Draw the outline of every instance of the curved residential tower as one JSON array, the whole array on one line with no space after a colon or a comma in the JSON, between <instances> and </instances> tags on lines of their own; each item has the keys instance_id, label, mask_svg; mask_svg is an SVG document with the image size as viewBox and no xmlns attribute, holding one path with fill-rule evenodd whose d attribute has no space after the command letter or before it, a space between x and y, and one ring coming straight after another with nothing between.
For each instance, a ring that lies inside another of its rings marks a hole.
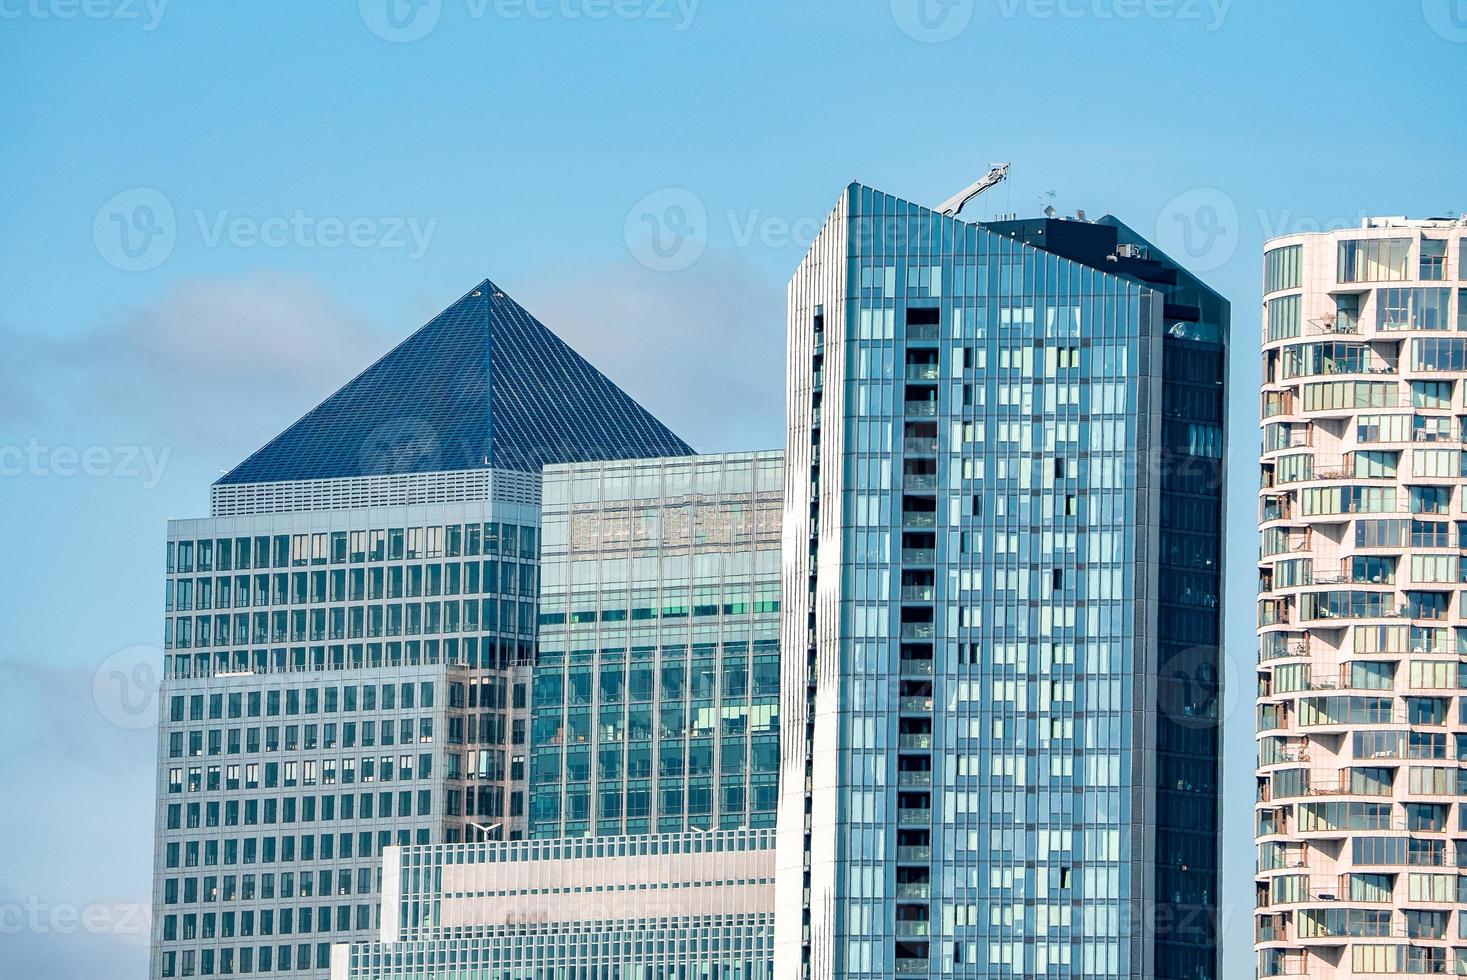
<instances>
[{"instance_id":1,"label":"curved residential tower","mask_svg":"<svg viewBox=\"0 0 1467 980\"><path fill-rule=\"evenodd\" d=\"M1260 553L1256 936L1260 977L1337 977L1460 972L1467 964L1467 877L1467 805L1457 801L1467 786L1467 712L1461 696L1467 649L1467 496L1463 450L1467 419L1467 220L1374 218L1353 230L1288 236L1271 241L1265 255Z\"/></svg>"}]
</instances>

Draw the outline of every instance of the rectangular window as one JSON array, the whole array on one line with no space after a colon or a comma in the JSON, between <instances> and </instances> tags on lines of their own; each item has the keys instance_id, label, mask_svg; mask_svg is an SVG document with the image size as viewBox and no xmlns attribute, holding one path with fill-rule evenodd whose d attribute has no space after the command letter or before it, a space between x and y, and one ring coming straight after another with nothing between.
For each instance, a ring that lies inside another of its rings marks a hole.
<instances>
[{"instance_id":1,"label":"rectangular window","mask_svg":"<svg viewBox=\"0 0 1467 980\"><path fill-rule=\"evenodd\" d=\"M1338 249L1337 278L1340 283L1405 281L1409 278L1409 258L1411 239L1405 238L1394 239L1374 238L1344 241L1340 242Z\"/></svg>"},{"instance_id":2,"label":"rectangular window","mask_svg":"<svg viewBox=\"0 0 1467 980\"><path fill-rule=\"evenodd\" d=\"M1266 306L1267 318L1267 336L1269 341L1298 337L1301 331L1301 322L1302 296L1295 294L1275 298L1268 301Z\"/></svg>"},{"instance_id":3,"label":"rectangular window","mask_svg":"<svg viewBox=\"0 0 1467 980\"><path fill-rule=\"evenodd\" d=\"M1265 254L1265 292L1270 293L1290 289L1300 288L1302 281L1301 269L1302 245L1293 245L1271 250Z\"/></svg>"},{"instance_id":4,"label":"rectangular window","mask_svg":"<svg viewBox=\"0 0 1467 980\"><path fill-rule=\"evenodd\" d=\"M1440 281L1446 278L1446 258L1447 240L1423 237L1420 243L1420 254L1419 261L1420 273L1419 278L1428 281Z\"/></svg>"}]
</instances>

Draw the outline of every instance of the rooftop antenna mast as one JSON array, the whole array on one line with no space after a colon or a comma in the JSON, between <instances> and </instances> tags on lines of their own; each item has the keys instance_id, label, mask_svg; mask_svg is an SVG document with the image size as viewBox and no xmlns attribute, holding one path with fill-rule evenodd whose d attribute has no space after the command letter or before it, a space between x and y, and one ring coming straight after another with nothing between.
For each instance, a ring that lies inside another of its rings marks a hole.
<instances>
[{"instance_id":1,"label":"rooftop antenna mast","mask_svg":"<svg viewBox=\"0 0 1467 980\"><path fill-rule=\"evenodd\" d=\"M940 205L936 210L946 216L957 217L967 205L976 197L1005 180L1008 175L1010 163L1004 162L992 166L986 175Z\"/></svg>"}]
</instances>

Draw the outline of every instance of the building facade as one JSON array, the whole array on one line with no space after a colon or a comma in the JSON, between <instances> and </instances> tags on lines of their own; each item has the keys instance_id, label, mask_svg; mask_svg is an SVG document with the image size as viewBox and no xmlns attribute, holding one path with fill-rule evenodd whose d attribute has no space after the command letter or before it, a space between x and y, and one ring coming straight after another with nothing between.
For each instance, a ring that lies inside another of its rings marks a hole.
<instances>
[{"instance_id":1,"label":"building facade","mask_svg":"<svg viewBox=\"0 0 1467 980\"><path fill-rule=\"evenodd\" d=\"M784 657L775 965L779 977L1001 976L1216 977L1218 717L1226 302L1115 219L970 224L852 184L790 283L787 485L784 532Z\"/></svg>"},{"instance_id":2,"label":"building facade","mask_svg":"<svg viewBox=\"0 0 1467 980\"><path fill-rule=\"evenodd\" d=\"M783 453L765 452L549 466L545 469L543 584L539 645L533 680L530 832L534 837L605 836L773 826L777 801L780 554Z\"/></svg>"},{"instance_id":3,"label":"building facade","mask_svg":"<svg viewBox=\"0 0 1467 980\"><path fill-rule=\"evenodd\" d=\"M1265 252L1260 529L1256 925L1260 976L1330 977L1463 973L1467 962L1467 806L1458 801L1467 790L1467 669L1467 593L1462 592L1467 529L1463 450L1467 429L1467 220L1379 218L1356 229L1275 238Z\"/></svg>"},{"instance_id":4,"label":"building facade","mask_svg":"<svg viewBox=\"0 0 1467 980\"><path fill-rule=\"evenodd\" d=\"M692 452L687 446L486 280L214 485L209 518L170 522L167 543L165 658L157 781L152 976L325 977L332 944L375 935L383 849L525 836L529 702L539 595L540 471L547 463Z\"/></svg>"},{"instance_id":5,"label":"building facade","mask_svg":"<svg viewBox=\"0 0 1467 980\"><path fill-rule=\"evenodd\" d=\"M774 857L772 829L763 829L485 843L389 849L385 859L382 939L336 947L331 980L419 980L447 976L469 980L544 980L548 978L616 977L625 980L704 978L724 980L768 980L772 977Z\"/></svg>"},{"instance_id":6,"label":"building facade","mask_svg":"<svg viewBox=\"0 0 1467 980\"><path fill-rule=\"evenodd\" d=\"M780 525L783 508L783 453L763 452L550 465L544 469L542 508L542 589L531 699L529 840L393 849L386 858L381 936L375 941L338 946L333 966L335 980L403 980L448 975L470 978L620 977L629 980L693 977L763 980L772 976L775 818L779 756Z\"/></svg>"}]
</instances>

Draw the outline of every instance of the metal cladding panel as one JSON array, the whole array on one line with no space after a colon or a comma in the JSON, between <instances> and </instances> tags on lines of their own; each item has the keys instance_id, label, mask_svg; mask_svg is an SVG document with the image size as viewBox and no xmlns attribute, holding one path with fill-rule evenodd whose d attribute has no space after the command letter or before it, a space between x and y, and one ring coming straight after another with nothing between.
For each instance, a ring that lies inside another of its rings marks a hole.
<instances>
[{"instance_id":1,"label":"metal cladding panel","mask_svg":"<svg viewBox=\"0 0 1467 980\"><path fill-rule=\"evenodd\" d=\"M487 279L223 477L218 486L486 468L538 472L545 464L610 459L688 455L693 449Z\"/></svg>"}]
</instances>

